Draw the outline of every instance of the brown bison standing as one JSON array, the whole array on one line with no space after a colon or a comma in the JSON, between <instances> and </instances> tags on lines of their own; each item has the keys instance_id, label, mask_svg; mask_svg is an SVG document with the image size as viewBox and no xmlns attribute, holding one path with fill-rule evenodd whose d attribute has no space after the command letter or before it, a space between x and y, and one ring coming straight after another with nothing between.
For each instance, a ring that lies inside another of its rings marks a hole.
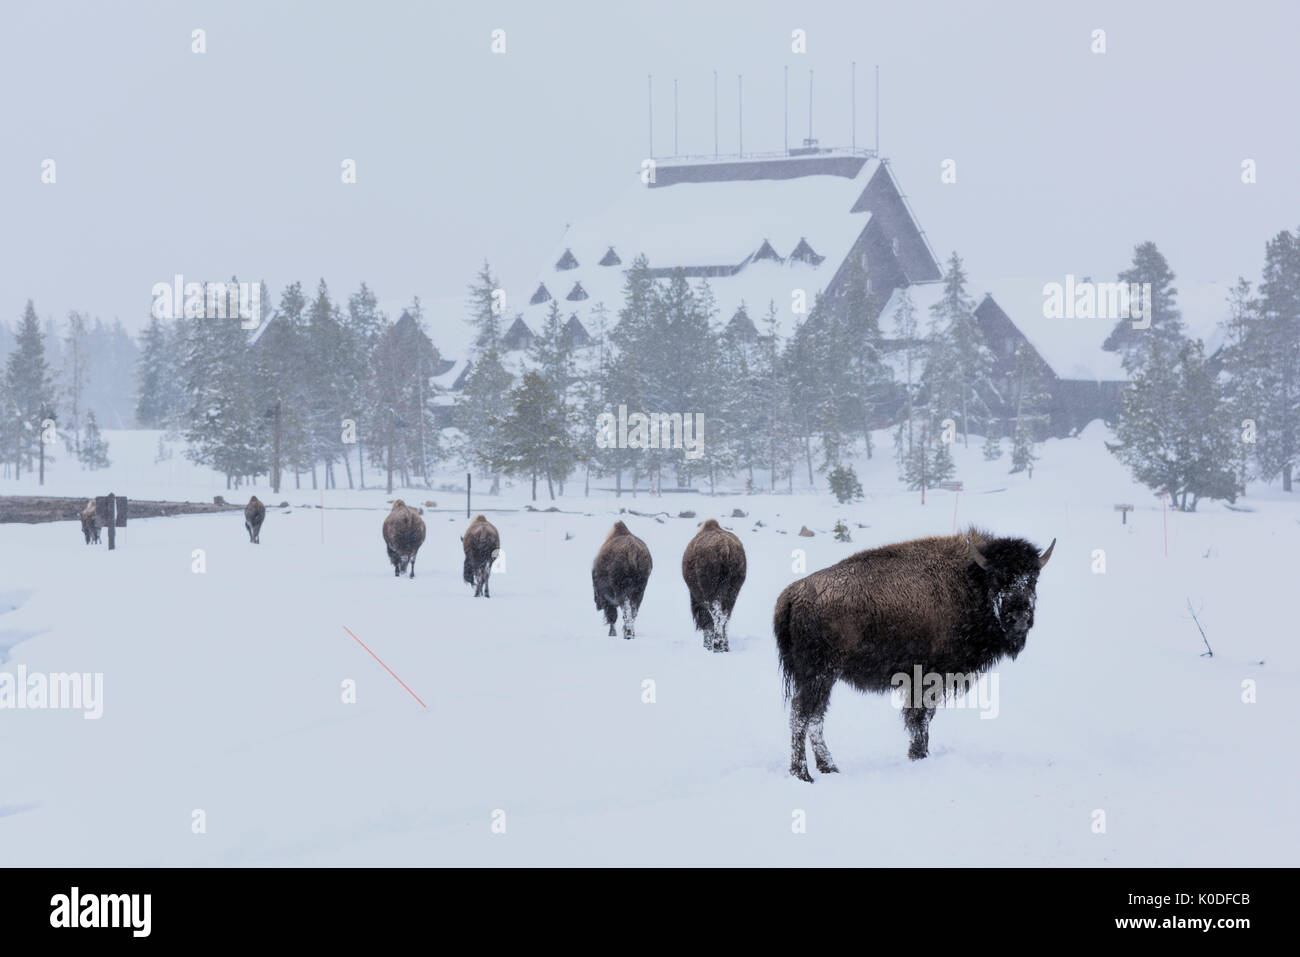
<instances>
[{"instance_id":1,"label":"brown bison standing","mask_svg":"<svg viewBox=\"0 0 1300 957\"><path fill-rule=\"evenodd\" d=\"M1006 655L1015 660L1034 621L1037 576L1051 555L1056 540L1040 555L1034 545L1020 538L995 538L972 527L966 535L925 538L863 551L789 585L776 602L774 625L787 698L791 697L792 775L809 782L804 737L810 733L817 766L822 773L837 771L824 738L823 723L833 685L841 679L862 692L890 692L897 675L930 674L961 677L983 672ZM902 709L910 739L909 758L924 759L928 750L928 726L936 708L914 697Z\"/></svg>"},{"instance_id":2,"label":"brown bison standing","mask_svg":"<svg viewBox=\"0 0 1300 957\"><path fill-rule=\"evenodd\" d=\"M611 637L615 635L614 625L620 611L623 617L622 630L624 639L635 638L635 621L652 568L651 554L645 543L631 532L622 521L617 521L599 550L592 568L594 597L596 608L604 613Z\"/></svg>"},{"instance_id":3,"label":"brown bison standing","mask_svg":"<svg viewBox=\"0 0 1300 957\"><path fill-rule=\"evenodd\" d=\"M414 579L414 571L416 555L425 538L425 525L422 518L416 510L405 505L404 501L398 499L394 503L389 515L385 519L383 525L383 535L387 548L388 556L393 565L395 577L399 577L410 566L410 578Z\"/></svg>"},{"instance_id":4,"label":"brown bison standing","mask_svg":"<svg viewBox=\"0 0 1300 957\"><path fill-rule=\"evenodd\" d=\"M689 591L691 612L697 629L704 632L704 649L719 652L728 652L727 626L740 589L745 580L747 567L745 551L738 537L720 526L716 519L707 519L685 550L682 561L682 573Z\"/></svg>"},{"instance_id":5,"label":"brown bison standing","mask_svg":"<svg viewBox=\"0 0 1300 957\"><path fill-rule=\"evenodd\" d=\"M500 550L500 541L497 529L481 513L473 519L466 532L461 538L464 554L463 576L465 582L475 587L474 597L490 597L489 580L493 564Z\"/></svg>"},{"instance_id":6,"label":"brown bison standing","mask_svg":"<svg viewBox=\"0 0 1300 957\"><path fill-rule=\"evenodd\" d=\"M260 543L260 529L263 523L265 515L265 507L255 495L250 498L245 508L245 527L249 534L251 543Z\"/></svg>"},{"instance_id":7,"label":"brown bison standing","mask_svg":"<svg viewBox=\"0 0 1300 957\"><path fill-rule=\"evenodd\" d=\"M97 511L94 499L89 499L86 505L79 514L82 531L87 545L100 543L100 529L97 518Z\"/></svg>"}]
</instances>

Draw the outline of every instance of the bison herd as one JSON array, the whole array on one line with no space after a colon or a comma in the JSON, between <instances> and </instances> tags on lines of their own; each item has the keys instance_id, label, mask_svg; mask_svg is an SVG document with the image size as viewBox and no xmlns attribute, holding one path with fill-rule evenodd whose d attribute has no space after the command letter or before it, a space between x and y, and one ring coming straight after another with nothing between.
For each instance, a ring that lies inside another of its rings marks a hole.
<instances>
[{"instance_id":1,"label":"bison herd","mask_svg":"<svg viewBox=\"0 0 1300 957\"><path fill-rule=\"evenodd\" d=\"M1016 659L1034 622L1037 578L1053 552L1055 540L1041 553L1026 539L994 536L973 526L966 534L923 538L862 551L790 584L777 597L773 623L785 696L790 705L791 775L811 782L805 749L810 738L817 769L823 774L838 771L825 741L823 725L833 687L841 681L864 693L889 693L899 674L973 675L985 672L1005 657ZM688 589L691 615L707 651L728 652L727 626L748 569L741 539L708 518L688 544L682 558L682 574ZM597 552L592 568L593 597L613 636L621 615L623 639L634 639L636 619L653 566L648 545L617 520ZM383 538L395 576L414 576L416 556L427 534L421 512L397 499L383 522ZM490 598L489 577L501 548L499 531L480 513L462 535L464 581L474 587L474 597ZM902 709L911 759L926 758L934 702L911 700ZM245 509L245 525L251 543L258 544L266 507L254 495ZM100 539L93 499L79 515L87 545Z\"/></svg>"}]
</instances>

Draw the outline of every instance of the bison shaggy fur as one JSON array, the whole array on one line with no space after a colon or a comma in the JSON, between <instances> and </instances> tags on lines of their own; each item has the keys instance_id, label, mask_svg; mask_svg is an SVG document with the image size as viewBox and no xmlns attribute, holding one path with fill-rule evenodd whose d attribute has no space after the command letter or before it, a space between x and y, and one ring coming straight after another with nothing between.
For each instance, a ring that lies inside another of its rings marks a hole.
<instances>
[{"instance_id":1,"label":"bison shaggy fur","mask_svg":"<svg viewBox=\"0 0 1300 957\"><path fill-rule=\"evenodd\" d=\"M100 543L100 527L98 522L96 504L94 499L88 499L86 506L78 513L86 545Z\"/></svg>"},{"instance_id":2,"label":"bison shaggy fur","mask_svg":"<svg viewBox=\"0 0 1300 957\"><path fill-rule=\"evenodd\" d=\"M1056 541L1042 554L1026 539L997 537L972 527L967 534L924 538L863 551L791 584L780 594L775 607L774 627L786 694L791 701L792 774L809 782L804 736L810 735L818 769L824 773L837 771L825 741L823 723L833 685L842 680L862 692L885 693L919 673L960 680L984 672L1004 657L1017 657L1033 624L1038 573L1049 557ZM903 706L904 725L910 736L909 758L924 758L928 750L928 727L936 706L914 690Z\"/></svg>"},{"instance_id":3,"label":"bison shaggy fur","mask_svg":"<svg viewBox=\"0 0 1300 957\"><path fill-rule=\"evenodd\" d=\"M415 561L416 555L424 540L426 531L424 521L416 510L407 506L402 499L397 499L383 524L383 535L389 559L393 563L395 577L398 577L410 567L410 578L414 578Z\"/></svg>"},{"instance_id":4,"label":"bison shaggy fur","mask_svg":"<svg viewBox=\"0 0 1300 957\"><path fill-rule=\"evenodd\" d=\"M608 635L615 636L614 626L620 610L623 616L622 631L624 639L635 638L635 621L652 568L650 552L644 541L632 534L623 521L617 521L599 550L593 565L592 576L595 605L604 614L609 627Z\"/></svg>"},{"instance_id":5,"label":"bison shaggy fur","mask_svg":"<svg viewBox=\"0 0 1300 957\"><path fill-rule=\"evenodd\" d=\"M463 578L465 582L475 587L474 597L490 597L489 580L493 564L500 550L500 539L498 530L480 513L473 520L461 538L464 554Z\"/></svg>"},{"instance_id":6,"label":"bison shaggy fur","mask_svg":"<svg viewBox=\"0 0 1300 957\"><path fill-rule=\"evenodd\" d=\"M704 633L704 649L718 652L728 652L727 626L747 571L746 555L742 544L737 536L721 527L715 519L707 519L687 546L682 558L682 573L689 591L691 613L697 629Z\"/></svg>"},{"instance_id":7,"label":"bison shaggy fur","mask_svg":"<svg viewBox=\"0 0 1300 957\"><path fill-rule=\"evenodd\" d=\"M260 543L260 530L265 517L265 506L255 495L250 498L244 510L245 522L245 527L248 532L251 543Z\"/></svg>"}]
</instances>

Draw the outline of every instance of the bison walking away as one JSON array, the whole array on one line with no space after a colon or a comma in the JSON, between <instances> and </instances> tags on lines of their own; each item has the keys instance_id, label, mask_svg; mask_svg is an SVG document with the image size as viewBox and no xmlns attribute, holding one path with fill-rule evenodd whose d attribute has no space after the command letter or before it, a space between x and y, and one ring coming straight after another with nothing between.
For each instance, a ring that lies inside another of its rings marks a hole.
<instances>
[{"instance_id":1,"label":"bison walking away","mask_svg":"<svg viewBox=\"0 0 1300 957\"><path fill-rule=\"evenodd\" d=\"M265 515L265 507L255 495L250 498L244 510L245 520L245 527L249 534L251 543L260 543L260 529L263 523Z\"/></svg>"},{"instance_id":2,"label":"bison walking away","mask_svg":"<svg viewBox=\"0 0 1300 957\"><path fill-rule=\"evenodd\" d=\"M685 550L682 561L682 573L689 591L691 612L697 629L704 632L704 649L719 652L728 652L727 626L740 589L745 580L747 568L745 551L738 537L720 526L716 519L707 519Z\"/></svg>"},{"instance_id":3,"label":"bison walking away","mask_svg":"<svg viewBox=\"0 0 1300 957\"><path fill-rule=\"evenodd\" d=\"M405 505L404 501L398 499L394 503L389 515L385 519L383 525L383 535L389 559L393 563L395 577L398 577L410 567L410 578L414 579L415 557L425 538L425 525L420 515L416 510Z\"/></svg>"},{"instance_id":4,"label":"bison walking away","mask_svg":"<svg viewBox=\"0 0 1300 957\"><path fill-rule=\"evenodd\" d=\"M500 540L498 531L481 513L473 519L466 532L461 538L464 554L463 578L465 582L475 587L474 597L490 597L489 580L493 564L500 550Z\"/></svg>"},{"instance_id":5,"label":"bison walking away","mask_svg":"<svg viewBox=\"0 0 1300 957\"><path fill-rule=\"evenodd\" d=\"M809 782L804 737L810 734L817 767L823 773L837 771L825 741L823 723L833 685L841 679L862 692L889 692L897 675L932 674L951 676L981 673L1008 654L1013 660L1025 646L1027 633L1033 625L1038 574L1051 555L1056 540L1040 555L1034 545L1020 538L997 538L972 527L966 535L924 538L863 551L789 585L776 600L774 626L787 699L791 699L792 775ZM909 758L924 759L928 750L928 726L934 714L933 702L912 698L903 707L904 724L910 736Z\"/></svg>"},{"instance_id":6,"label":"bison walking away","mask_svg":"<svg viewBox=\"0 0 1300 957\"><path fill-rule=\"evenodd\" d=\"M79 514L82 531L87 545L100 543L100 527L98 523L95 499L89 499L86 505Z\"/></svg>"},{"instance_id":7,"label":"bison walking away","mask_svg":"<svg viewBox=\"0 0 1300 957\"><path fill-rule=\"evenodd\" d=\"M635 621L652 568L651 554L645 543L631 532L622 521L617 521L599 550L592 568L594 597L596 608L604 613L611 637L615 635L614 625L620 611L623 619L622 632L625 639L635 638Z\"/></svg>"}]
</instances>

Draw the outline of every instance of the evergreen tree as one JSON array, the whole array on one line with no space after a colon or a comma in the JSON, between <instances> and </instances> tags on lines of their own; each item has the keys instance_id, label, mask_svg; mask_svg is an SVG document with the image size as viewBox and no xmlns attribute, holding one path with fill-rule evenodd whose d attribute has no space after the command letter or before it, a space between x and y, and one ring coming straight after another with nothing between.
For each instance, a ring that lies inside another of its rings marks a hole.
<instances>
[{"instance_id":1,"label":"evergreen tree","mask_svg":"<svg viewBox=\"0 0 1300 957\"><path fill-rule=\"evenodd\" d=\"M1238 490L1233 467L1234 429L1222 416L1223 389L1206 358L1200 341L1183 340L1174 362L1145 362L1123 393L1121 414L1115 431L1118 442L1107 446L1130 469L1136 479L1156 491L1168 491L1176 508L1193 512L1200 497L1234 501Z\"/></svg>"},{"instance_id":2,"label":"evergreen tree","mask_svg":"<svg viewBox=\"0 0 1300 957\"><path fill-rule=\"evenodd\" d=\"M1260 363L1251 398L1259 403L1258 426L1256 457L1262 477L1269 481L1281 474L1284 491L1291 492L1294 472L1300 461L1300 238L1284 230L1268 243L1259 293L1256 327L1249 358Z\"/></svg>"},{"instance_id":3,"label":"evergreen tree","mask_svg":"<svg viewBox=\"0 0 1300 957\"><path fill-rule=\"evenodd\" d=\"M570 474L577 462L577 452L564 411L564 402L560 394L538 371L524 372L519 385L510 391L507 398L509 410L502 424L495 467L507 474L530 477L533 499L537 500L537 479L545 477L550 499L555 499L555 483Z\"/></svg>"},{"instance_id":4,"label":"evergreen tree","mask_svg":"<svg viewBox=\"0 0 1300 957\"><path fill-rule=\"evenodd\" d=\"M1264 387L1271 358L1259 314L1259 303L1253 294L1251 283L1242 276L1228 295L1229 315L1225 323L1224 344L1222 350L1223 368L1226 376L1225 389L1226 414L1235 427L1242 430L1243 439L1235 444L1234 468L1239 488L1244 490L1248 481L1257 476L1258 470L1253 453L1256 444L1245 439L1248 423L1256 423L1269 398Z\"/></svg>"},{"instance_id":5,"label":"evergreen tree","mask_svg":"<svg viewBox=\"0 0 1300 957\"><path fill-rule=\"evenodd\" d=\"M493 464L500 459L499 431L509 409L508 394L514 378L504 366L499 298L494 295L499 285L486 262L468 292L469 321L475 332L469 372L456 411L455 419L463 438L460 456L469 465L492 474L491 494L498 493L500 473Z\"/></svg>"},{"instance_id":6,"label":"evergreen tree","mask_svg":"<svg viewBox=\"0 0 1300 957\"><path fill-rule=\"evenodd\" d=\"M111 463L108 457L108 446L99 429L93 410L88 410L86 419L85 433L76 454L83 467L95 470L108 467Z\"/></svg>"},{"instance_id":7,"label":"evergreen tree","mask_svg":"<svg viewBox=\"0 0 1300 957\"><path fill-rule=\"evenodd\" d=\"M15 478L20 477L24 466L29 468L37 453L42 437L42 423L56 415L55 390L51 371L45 355L45 339L32 301L28 300L15 337L14 349L7 358L5 369L5 423L9 438L6 444L8 454L15 463Z\"/></svg>"},{"instance_id":8,"label":"evergreen tree","mask_svg":"<svg viewBox=\"0 0 1300 957\"><path fill-rule=\"evenodd\" d=\"M89 331L85 316L81 312L71 311L68 316L64 340L64 385L62 391L66 398L68 417L65 429L65 441L70 440L70 451L80 450L83 402L87 381L88 343Z\"/></svg>"},{"instance_id":9,"label":"evergreen tree","mask_svg":"<svg viewBox=\"0 0 1300 957\"><path fill-rule=\"evenodd\" d=\"M923 381L929 395L931 411L937 419L952 418L959 422L965 446L972 430L985 431L991 415L985 396L991 393L990 377L993 369L993 358L985 342L974 313L975 304L965 290L967 280L962 262L954 251L948 262L943 296L931 309L932 333Z\"/></svg>"},{"instance_id":10,"label":"evergreen tree","mask_svg":"<svg viewBox=\"0 0 1300 957\"><path fill-rule=\"evenodd\" d=\"M138 423L147 428L162 428L167 424L171 411L168 405L167 389L171 368L166 331L161 320L155 315L140 336L140 356L137 374L137 401L135 409L135 417Z\"/></svg>"},{"instance_id":11,"label":"evergreen tree","mask_svg":"<svg viewBox=\"0 0 1300 957\"><path fill-rule=\"evenodd\" d=\"M1151 296L1142 295L1140 304L1136 299L1131 304L1135 312L1138 306L1150 311L1150 326L1147 330L1134 328L1135 323L1145 324L1144 315L1121 319L1104 342L1103 349L1122 353L1126 370L1141 362L1153 344L1161 356L1169 357L1179 352L1185 337L1181 314L1176 305L1177 290L1172 284L1176 277L1154 243L1147 241L1136 246L1132 265L1118 276L1120 282L1141 287L1147 283L1151 284Z\"/></svg>"},{"instance_id":12,"label":"evergreen tree","mask_svg":"<svg viewBox=\"0 0 1300 957\"><path fill-rule=\"evenodd\" d=\"M1012 379L1012 392L1011 399L1014 404L1012 463L1011 474L1027 470L1031 479L1033 466L1038 458L1035 449L1035 443L1050 421L1049 408L1050 396L1046 388L1051 372L1029 343L1022 342L1017 346Z\"/></svg>"}]
</instances>

